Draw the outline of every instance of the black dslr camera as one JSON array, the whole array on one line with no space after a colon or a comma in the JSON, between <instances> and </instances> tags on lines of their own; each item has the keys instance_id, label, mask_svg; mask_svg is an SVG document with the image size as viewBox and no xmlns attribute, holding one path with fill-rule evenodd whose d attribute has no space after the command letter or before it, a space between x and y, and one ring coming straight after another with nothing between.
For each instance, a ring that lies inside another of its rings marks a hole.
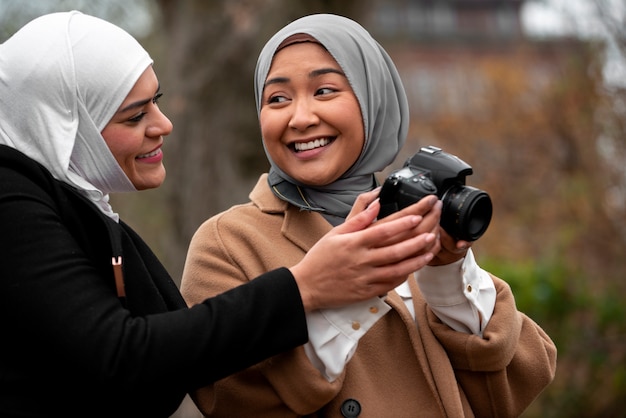
<instances>
[{"instance_id":1,"label":"black dslr camera","mask_svg":"<svg viewBox=\"0 0 626 418\"><path fill-rule=\"evenodd\" d=\"M492 203L488 193L473 187L465 186L465 178L473 173L472 167L455 156L444 152L439 148L432 146L428 146L420 149L418 153L408 159L404 167L390 174L385 181L379 195L381 206L379 218L382 218L411 205L427 195L436 195L443 203L440 225L449 234L456 239L471 241L478 239L486 230L490 222L492 214Z\"/></svg>"}]
</instances>

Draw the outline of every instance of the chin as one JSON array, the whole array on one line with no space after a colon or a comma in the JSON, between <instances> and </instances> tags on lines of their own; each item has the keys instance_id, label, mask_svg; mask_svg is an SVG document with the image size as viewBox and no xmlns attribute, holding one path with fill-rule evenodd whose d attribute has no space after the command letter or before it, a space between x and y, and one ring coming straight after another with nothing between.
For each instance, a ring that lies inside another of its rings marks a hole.
<instances>
[{"instance_id":1,"label":"chin","mask_svg":"<svg viewBox=\"0 0 626 418\"><path fill-rule=\"evenodd\" d=\"M164 176L160 179L156 179L148 181L143 181L139 183L135 182L133 183L135 187L138 191L152 189L160 187L163 183L165 178Z\"/></svg>"}]
</instances>

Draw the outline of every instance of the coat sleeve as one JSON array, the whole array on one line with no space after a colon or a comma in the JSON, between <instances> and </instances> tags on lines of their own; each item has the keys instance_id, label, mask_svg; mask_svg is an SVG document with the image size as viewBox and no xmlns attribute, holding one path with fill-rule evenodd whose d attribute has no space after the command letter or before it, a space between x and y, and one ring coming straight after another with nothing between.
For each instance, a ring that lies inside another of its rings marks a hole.
<instances>
[{"instance_id":1,"label":"coat sleeve","mask_svg":"<svg viewBox=\"0 0 626 418\"><path fill-rule=\"evenodd\" d=\"M255 282L201 303L193 308L136 316L122 305L114 290L109 251L102 256L108 265L95 261L67 228L58 213L57 202L43 189L21 176L10 177L3 173L0 183L0 250L4 259L0 266L0 325L9 344L3 348L15 352L15 370L23 360L25 367L42 370L61 369L66 381L91 390L95 397L100 389L122 394L125 399L139 398L140 394L155 397L173 392L182 393L209 383L272 355L305 343L307 339L305 316L297 285L288 269L277 269ZM106 242L109 238L101 235L93 222L87 229L94 242ZM149 293L142 296L158 300L159 294ZM125 278L129 280L151 280L144 276ZM88 207L79 222L90 216Z\"/></svg>"},{"instance_id":2,"label":"coat sleeve","mask_svg":"<svg viewBox=\"0 0 626 418\"><path fill-rule=\"evenodd\" d=\"M485 417L518 417L555 377L557 349L547 334L530 318L517 310L512 292L507 283L492 276L496 286L497 296L493 315L484 331L483 337L457 332L442 323L431 310L426 310L430 328L447 353L458 380L469 401L476 416Z\"/></svg>"},{"instance_id":3,"label":"coat sleeve","mask_svg":"<svg viewBox=\"0 0 626 418\"><path fill-rule=\"evenodd\" d=\"M252 206L237 207L210 219L200 226L192 239L184 269L181 290L188 304L198 303L204 298L239 286L255 277L259 272L282 263L295 264L304 256L304 252L280 236L282 216L275 215L277 225L273 223L272 215L263 214ZM342 376L331 383L311 364L302 346L270 358L248 369L195 392L193 398L202 412L217 417L248 416L252 409L256 417L295 417L312 413L330 401L342 387ZM211 270L210 281L205 273Z\"/></svg>"}]
</instances>

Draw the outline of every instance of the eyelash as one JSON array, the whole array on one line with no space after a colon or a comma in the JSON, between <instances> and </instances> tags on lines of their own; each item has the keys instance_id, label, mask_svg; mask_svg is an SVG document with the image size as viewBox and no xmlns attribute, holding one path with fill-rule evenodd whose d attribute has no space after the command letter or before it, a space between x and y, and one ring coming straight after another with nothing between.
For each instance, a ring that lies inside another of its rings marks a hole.
<instances>
[{"instance_id":1,"label":"eyelash","mask_svg":"<svg viewBox=\"0 0 626 418\"><path fill-rule=\"evenodd\" d=\"M332 88L326 87L322 87L316 91L316 95L321 94L328 94L336 92L337 90Z\"/></svg>"},{"instance_id":2,"label":"eyelash","mask_svg":"<svg viewBox=\"0 0 626 418\"><path fill-rule=\"evenodd\" d=\"M135 123L136 123L140 122L147 113L148 112L141 112L141 113L127 120L130 122ZM159 100L163 95L163 93L158 93L151 100L153 104L158 105Z\"/></svg>"},{"instance_id":3,"label":"eyelash","mask_svg":"<svg viewBox=\"0 0 626 418\"><path fill-rule=\"evenodd\" d=\"M323 87L316 90L315 95L322 95L334 93L338 91L338 90L328 87ZM275 103L279 103L289 100L282 96L273 96L268 98L267 103L270 104Z\"/></svg>"},{"instance_id":4,"label":"eyelash","mask_svg":"<svg viewBox=\"0 0 626 418\"><path fill-rule=\"evenodd\" d=\"M283 96L271 96L273 97L269 97L267 101L269 105L270 104L275 103L280 103L286 101L286 98Z\"/></svg>"},{"instance_id":5,"label":"eyelash","mask_svg":"<svg viewBox=\"0 0 626 418\"><path fill-rule=\"evenodd\" d=\"M128 122L135 123L136 123L140 122L147 113L148 112L141 112L141 113L135 116L128 119Z\"/></svg>"}]
</instances>

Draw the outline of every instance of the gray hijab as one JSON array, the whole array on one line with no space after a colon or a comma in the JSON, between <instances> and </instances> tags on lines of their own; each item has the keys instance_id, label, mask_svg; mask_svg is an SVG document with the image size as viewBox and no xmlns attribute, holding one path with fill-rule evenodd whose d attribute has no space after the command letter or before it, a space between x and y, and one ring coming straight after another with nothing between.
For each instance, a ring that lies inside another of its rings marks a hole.
<instances>
[{"instance_id":1,"label":"gray hijab","mask_svg":"<svg viewBox=\"0 0 626 418\"><path fill-rule=\"evenodd\" d=\"M407 98L396 67L382 46L358 23L342 16L326 14L318 14L303 17L287 25L273 36L263 48L257 62L254 84L257 108L260 114L264 84L274 56L282 42L294 34L308 34L326 48L344 71L360 105L364 125L365 137L363 150L354 165L337 180L329 185L314 188L298 182L284 172L272 160L266 148L265 152L271 165L268 180L271 188L277 196L305 210L319 211L333 223L339 223L346 217L357 196L362 193L373 189L376 185L375 173L382 170L393 161L405 142L409 123L409 112Z\"/></svg>"},{"instance_id":2,"label":"gray hijab","mask_svg":"<svg viewBox=\"0 0 626 418\"><path fill-rule=\"evenodd\" d=\"M127 192L136 190L111 153L101 133L141 75L152 62L150 56L132 36L117 26L98 18L74 11L44 15L30 22L0 46L0 142L20 151L46 167L55 178L74 187L109 217L118 220L109 203L109 192Z\"/></svg>"}]
</instances>

